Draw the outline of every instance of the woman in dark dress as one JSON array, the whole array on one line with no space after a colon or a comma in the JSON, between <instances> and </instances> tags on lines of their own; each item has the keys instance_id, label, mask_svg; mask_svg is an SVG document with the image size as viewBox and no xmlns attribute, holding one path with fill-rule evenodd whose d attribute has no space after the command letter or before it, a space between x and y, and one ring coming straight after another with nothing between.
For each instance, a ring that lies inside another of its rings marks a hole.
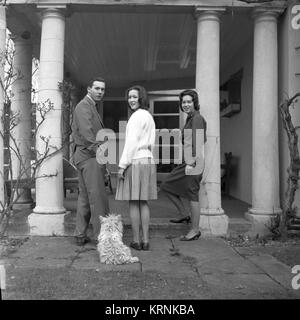
<instances>
[{"instance_id":1,"label":"woman in dark dress","mask_svg":"<svg viewBox=\"0 0 300 320\"><path fill-rule=\"evenodd\" d=\"M198 95L196 91L192 90L185 90L179 94L180 109L187 114L187 117L185 125L182 131L183 147L184 152L183 157L183 163L174 168L162 184L161 188L176 207L182 215L186 212L181 198L187 198L189 202L191 217L187 216L185 218L177 220L173 220L173 222L182 222L191 220L191 229L185 236L181 236L179 240L186 241L197 240L200 237L201 233L199 229L200 215L199 196L200 184L204 167L204 144L206 141L206 120L200 115L199 108L200 110Z\"/></svg>"}]
</instances>

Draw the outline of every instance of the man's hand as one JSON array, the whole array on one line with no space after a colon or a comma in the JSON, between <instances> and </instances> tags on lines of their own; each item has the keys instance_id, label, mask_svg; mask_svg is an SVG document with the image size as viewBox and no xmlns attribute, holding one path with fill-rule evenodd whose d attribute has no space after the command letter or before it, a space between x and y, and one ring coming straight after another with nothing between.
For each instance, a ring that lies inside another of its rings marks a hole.
<instances>
[{"instance_id":1,"label":"man's hand","mask_svg":"<svg viewBox=\"0 0 300 320\"><path fill-rule=\"evenodd\" d=\"M98 142L98 146L96 150L96 159L99 164L103 165L109 162L107 157L108 153L108 142L103 142L105 143L100 144L100 146Z\"/></svg>"},{"instance_id":2,"label":"man's hand","mask_svg":"<svg viewBox=\"0 0 300 320\"><path fill-rule=\"evenodd\" d=\"M125 169L121 168L119 168L118 173L117 175L118 179L124 179L124 175Z\"/></svg>"}]
</instances>

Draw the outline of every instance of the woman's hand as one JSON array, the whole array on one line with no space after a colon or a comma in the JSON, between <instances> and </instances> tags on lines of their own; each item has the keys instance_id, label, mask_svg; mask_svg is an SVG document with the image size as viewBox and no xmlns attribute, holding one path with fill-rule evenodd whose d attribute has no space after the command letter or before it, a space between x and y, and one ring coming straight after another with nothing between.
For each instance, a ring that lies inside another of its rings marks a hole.
<instances>
[{"instance_id":1,"label":"woman's hand","mask_svg":"<svg viewBox=\"0 0 300 320\"><path fill-rule=\"evenodd\" d=\"M124 179L124 175L125 169L123 168L119 168L118 173L117 175L118 179Z\"/></svg>"},{"instance_id":2,"label":"woman's hand","mask_svg":"<svg viewBox=\"0 0 300 320\"><path fill-rule=\"evenodd\" d=\"M185 168L185 174L187 175L191 175L193 171L194 167L193 165L189 165L187 164Z\"/></svg>"},{"instance_id":3,"label":"woman's hand","mask_svg":"<svg viewBox=\"0 0 300 320\"><path fill-rule=\"evenodd\" d=\"M195 167L192 165L186 165L186 168L187 170L191 170Z\"/></svg>"}]
</instances>

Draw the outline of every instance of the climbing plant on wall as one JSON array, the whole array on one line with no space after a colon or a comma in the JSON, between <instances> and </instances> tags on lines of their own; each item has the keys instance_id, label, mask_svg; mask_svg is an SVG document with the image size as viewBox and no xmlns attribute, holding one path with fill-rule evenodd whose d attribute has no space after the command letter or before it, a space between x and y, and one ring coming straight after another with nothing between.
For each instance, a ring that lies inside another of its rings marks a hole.
<instances>
[{"instance_id":1,"label":"climbing plant on wall","mask_svg":"<svg viewBox=\"0 0 300 320\"><path fill-rule=\"evenodd\" d=\"M284 129L287 135L290 160L290 164L287 170L288 174L287 185L285 196L285 201L283 211L283 218L281 222L281 228L283 232L286 229L293 229L300 230L300 218L297 214L299 209L294 205L296 193L298 191L299 193L299 183L300 161L299 151L298 136L297 131L300 127L293 124L291 113L291 109L294 107L300 96L300 91L291 98L286 100L280 104L279 108L282 121Z\"/></svg>"}]
</instances>

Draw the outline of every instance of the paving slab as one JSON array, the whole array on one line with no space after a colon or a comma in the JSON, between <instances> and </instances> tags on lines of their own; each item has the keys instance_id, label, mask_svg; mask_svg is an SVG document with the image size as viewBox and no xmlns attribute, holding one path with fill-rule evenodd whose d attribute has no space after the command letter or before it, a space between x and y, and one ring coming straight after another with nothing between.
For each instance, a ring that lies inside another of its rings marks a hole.
<instances>
[{"instance_id":1,"label":"paving slab","mask_svg":"<svg viewBox=\"0 0 300 320\"><path fill-rule=\"evenodd\" d=\"M292 278L296 275L291 272L292 268L282 263L272 256L267 254L261 254L257 255L249 256L248 259L262 270L271 278L285 288L292 291L300 299L300 290L292 290Z\"/></svg>"},{"instance_id":2,"label":"paving slab","mask_svg":"<svg viewBox=\"0 0 300 320\"><path fill-rule=\"evenodd\" d=\"M31 237L14 253L10 254L8 260L15 266L43 268L44 267L56 267L64 267L68 265L79 253L79 249L71 239L66 237Z\"/></svg>"},{"instance_id":3,"label":"paving slab","mask_svg":"<svg viewBox=\"0 0 300 320\"><path fill-rule=\"evenodd\" d=\"M251 274L249 275L263 274L264 272L248 261L239 257L235 256L230 256L226 257L217 257L198 262L195 265L199 273L204 274L214 274L218 273L229 274Z\"/></svg>"},{"instance_id":4,"label":"paving slab","mask_svg":"<svg viewBox=\"0 0 300 320\"><path fill-rule=\"evenodd\" d=\"M255 276L250 274L232 274L234 275L226 274L216 273L214 274L202 275L203 279L210 290L210 294L216 299L294 299L296 298L294 294L275 282L266 274L256 274Z\"/></svg>"},{"instance_id":5,"label":"paving slab","mask_svg":"<svg viewBox=\"0 0 300 320\"><path fill-rule=\"evenodd\" d=\"M150 251L139 251L131 249L132 254L139 257L141 263L141 267L143 272L157 271L168 274L172 273L171 274L177 277L185 276L191 272L191 268L190 264L185 261L180 257L173 251L174 246L171 240L177 238L184 233L182 230L187 230L188 226L183 226L178 229L158 229L150 230L149 238L150 246ZM131 231L124 233L123 241L128 245L131 241Z\"/></svg>"},{"instance_id":6,"label":"paving slab","mask_svg":"<svg viewBox=\"0 0 300 320\"><path fill-rule=\"evenodd\" d=\"M224 273L233 274L256 274L263 273L263 271L242 257L236 252L221 238L200 238L200 240L189 242L183 242L177 239L174 239L174 246L186 257L190 256L195 258L194 267L197 268L198 272L202 274Z\"/></svg>"},{"instance_id":7,"label":"paving slab","mask_svg":"<svg viewBox=\"0 0 300 320\"><path fill-rule=\"evenodd\" d=\"M177 277L181 277L191 273L192 269L190 263L184 261L180 255L176 255L174 251L172 251L173 247L171 240L164 237L156 237L151 239L151 246L149 251L136 251L136 254L139 258L141 262L143 272L159 270L159 272L170 274Z\"/></svg>"}]
</instances>

